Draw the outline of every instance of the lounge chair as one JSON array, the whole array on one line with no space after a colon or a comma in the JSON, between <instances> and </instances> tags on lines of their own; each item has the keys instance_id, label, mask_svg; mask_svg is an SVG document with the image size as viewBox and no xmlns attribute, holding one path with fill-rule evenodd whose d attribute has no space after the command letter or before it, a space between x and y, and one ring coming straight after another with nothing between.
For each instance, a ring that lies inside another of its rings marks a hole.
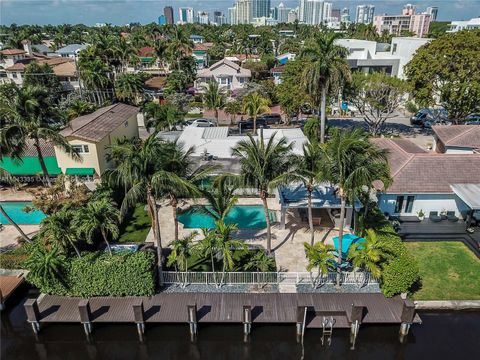
<instances>
[{"instance_id":1,"label":"lounge chair","mask_svg":"<svg viewBox=\"0 0 480 360\"><path fill-rule=\"evenodd\" d=\"M429 215L429 217L430 221L435 222L440 222L442 221L442 217L438 215L438 212L436 211L431 211Z\"/></svg>"},{"instance_id":2,"label":"lounge chair","mask_svg":"<svg viewBox=\"0 0 480 360\"><path fill-rule=\"evenodd\" d=\"M455 212L453 211L447 211L446 216L447 216L447 220L451 222L456 222L460 219L455 215Z\"/></svg>"}]
</instances>

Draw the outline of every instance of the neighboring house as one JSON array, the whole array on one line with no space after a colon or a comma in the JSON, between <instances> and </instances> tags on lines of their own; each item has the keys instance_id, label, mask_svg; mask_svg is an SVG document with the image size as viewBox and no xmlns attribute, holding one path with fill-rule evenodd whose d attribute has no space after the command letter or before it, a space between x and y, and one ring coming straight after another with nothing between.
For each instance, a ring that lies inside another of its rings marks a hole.
<instances>
[{"instance_id":1,"label":"neighboring house","mask_svg":"<svg viewBox=\"0 0 480 360\"><path fill-rule=\"evenodd\" d=\"M204 37L200 35L191 35L189 38L189 40L193 42L195 44L199 44L204 43Z\"/></svg>"},{"instance_id":2,"label":"neighboring house","mask_svg":"<svg viewBox=\"0 0 480 360\"><path fill-rule=\"evenodd\" d=\"M456 32L463 30L467 30L480 29L480 17L476 17L478 18L473 18L469 20L463 21L452 21L449 25L449 30L447 30L447 33L451 33Z\"/></svg>"},{"instance_id":3,"label":"neighboring house","mask_svg":"<svg viewBox=\"0 0 480 360\"><path fill-rule=\"evenodd\" d=\"M146 46L139 49L137 54L141 63L133 65L127 66L127 71L132 73L141 72L145 72L154 75L161 75L165 76L168 72L168 70L156 55L155 48L148 46Z\"/></svg>"},{"instance_id":4,"label":"neighboring house","mask_svg":"<svg viewBox=\"0 0 480 360\"><path fill-rule=\"evenodd\" d=\"M391 216L417 216L420 209L427 215L433 211L440 213L444 211L454 211L457 216L463 218L473 209L464 201L465 197L462 193L465 188L480 185L480 155L474 154L444 154L428 153L408 140L404 139L390 139L378 138L373 140L379 147L388 150L388 161L390 166L393 183L389 188L378 194L378 203L381 211Z\"/></svg>"},{"instance_id":5,"label":"neighboring house","mask_svg":"<svg viewBox=\"0 0 480 360\"><path fill-rule=\"evenodd\" d=\"M81 162L75 160L61 149L55 146L55 153L58 164L64 174L69 175L90 176L92 175L99 176L112 165L107 162L106 155L109 152L108 147L113 144L114 139L121 138L133 138L138 137L138 129L137 116L139 108L121 103L117 103L100 109L91 114L79 117L71 121L68 126L60 132L76 150L82 158Z\"/></svg>"},{"instance_id":6,"label":"neighboring house","mask_svg":"<svg viewBox=\"0 0 480 360\"><path fill-rule=\"evenodd\" d=\"M19 61L23 61L26 57L27 53L23 50L19 49L7 49L0 51L0 82L3 83L13 81L9 77L7 73L6 69L12 67L15 63ZM15 78L19 75L15 74ZM13 79L13 74L12 77Z\"/></svg>"},{"instance_id":7,"label":"neighboring house","mask_svg":"<svg viewBox=\"0 0 480 360\"><path fill-rule=\"evenodd\" d=\"M194 57L197 67L198 71L206 67L208 67L208 53L209 49L213 46L213 43L197 43L194 47L192 52L192 56Z\"/></svg>"},{"instance_id":8,"label":"neighboring house","mask_svg":"<svg viewBox=\"0 0 480 360\"><path fill-rule=\"evenodd\" d=\"M282 83L282 77L285 67L284 65L280 65L282 66L275 67L270 70L272 71L270 71L273 77L275 85L278 85Z\"/></svg>"},{"instance_id":9,"label":"neighboring house","mask_svg":"<svg viewBox=\"0 0 480 360\"><path fill-rule=\"evenodd\" d=\"M260 62L260 56L255 54L233 54L225 57L226 59L231 61L240 65L248 61L253 62Z\"/></svg>"},{"instance_id":10,"label":"neighboring house","mask_svg":"<svg viewBox=\"0 0 480 360\"><path fill-rule=\"evenodd\" d=\"M54 52L62 57L66 57L74 59L78 57L78 54L89 46L88 44L71 44L59 49L56 52Z\"/></svg>"},{"instance_id":11,"label":"neighboring house","mask_svg":"<svg viewBox=\"0 0 480 360\"><path fill-rule=\"evenodd\" d=\"M471 154L476 153L480 154L480 126L476 125L453 125L449 126L445 125L432 126L434 134L434 143L433 148L437 153L458 154Z\"/></svg>"},{"instance_id":12,"label":"neighboring house","mask_svg":"<svg viewBox=\"0 0 480 360\"><path fill-rule=\"evenodd\" d=\"M201 91L204 86L210 81L215 81L223 88L227 90L234 90L241 89L251 78L251 71L241 67L237 64L226 59L222 59L208 68L202 70L197 73L197 78L195 82L195 87Z\"/></svg>"},{"instance_id":13,"label":"neighboring house","mask_svg":"<svg viewBox=\"0 0 480 360\"><path fill-rule=\"evenodd\" d=\"M285 65L288 61L292 61L295 60L296 54L290 53L286 53L278 56L276 58L278 61L280 65Z\"/></svg>"}]
</instances>

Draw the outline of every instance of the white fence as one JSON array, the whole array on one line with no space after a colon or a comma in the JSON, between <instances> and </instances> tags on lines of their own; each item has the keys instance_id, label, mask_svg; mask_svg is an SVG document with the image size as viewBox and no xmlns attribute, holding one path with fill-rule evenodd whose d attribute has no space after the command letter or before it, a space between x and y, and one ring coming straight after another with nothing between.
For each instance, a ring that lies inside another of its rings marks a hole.
<instances>
[{"instance_id":1,"label":"white fence","mask_svg":"<svg viewBox=\"0 0 480 360\"><path fill-rule=\"evenodd\" d=\"M247 284L281 284L290 285L311 284L311 274L307 272L225 272L223 283L228 285ZM218 284L221 280L223 275L222 272L175 272L167 271L163 273L164 284ZM341 284L357 284L367 285L378 284L378 281L372 277L370 273L366 272L360 272L355 274L354 272L341 272ZM319 284L335 284L337 273L331 272L320 277ZM315 272L312 276L316 276Z\"/></svg>"}]
</instances>

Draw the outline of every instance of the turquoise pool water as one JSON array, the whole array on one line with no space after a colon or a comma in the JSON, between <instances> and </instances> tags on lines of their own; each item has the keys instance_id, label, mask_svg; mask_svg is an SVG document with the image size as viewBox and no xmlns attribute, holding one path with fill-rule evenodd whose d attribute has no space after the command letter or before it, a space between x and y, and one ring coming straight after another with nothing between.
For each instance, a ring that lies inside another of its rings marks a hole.
<instances>
[{"instance_id":1,"label":"turquoise pool water","mask_svg":"<svg viewBox=\"0 0 480 360\"><path fill-rule=\"evenodd\" d=\"M259 205L238 205L233 207L229 214L226 217L225 221L227 224L236 223L239 229L251 228L254 229L262 229L267 227L263 206ZM198 211L198 207L193 207L189 211L177 214L178 221L182 223L185 228L206 228L210 229L215 227L214 221L213 217ZM275 213L271 210L270 215L271 221L275 221Z\"/></svg>"},{"instance_id":2,"label":"turquoise pool water","mask_svg":"<svg viewBox=\"0 0 480 360\"><path fill-rule=\"evenodd\" d=\"M46 216L44 213L38 210L34 210L27 212L24 211L24 209L29 207L33 209L33 206L31 202L25 202L10 201L6 202L0 202L5 211L12 219L12 220L18 224L39 224ZM0 213L0 223L5 225L9 224L8 220Z\"/></svg>"},{"instance_id":3,"label":"turquoise pool water","mask_svg":"<svg viewBox=\"0 0 480 360\"><path fill-rule=\"evenodd\" d=\"M344 234L342 240L342 252L343 254L347 254L349 249L352 244L357 243L361 243L365 241L365 239L357 236L353 234ZM338 236L333 237L333 239L334 244L336 250L337 249L338 251L339 245L339 240Z\"/></svg>"}]
</instances>

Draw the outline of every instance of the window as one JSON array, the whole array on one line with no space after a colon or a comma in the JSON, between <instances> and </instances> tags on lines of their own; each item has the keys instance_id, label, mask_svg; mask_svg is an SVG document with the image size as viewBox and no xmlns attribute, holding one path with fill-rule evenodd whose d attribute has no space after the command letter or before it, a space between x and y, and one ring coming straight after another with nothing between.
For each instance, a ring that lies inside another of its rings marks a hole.
<instances>
[{"instance_id":1,"label":"window","mask_svg":"<svg viewBox=\"0 0 480 360\"><path fill-rule=\"evenodd\" d=\"M85 153L83 154L89 153L89 146L87 145L72 145L73 150L79 154Z\"/></svg>"},{"instance_id":2,"label":"window","mask_svg":"<svg viewBox=\"0 0 480 360\"><path fill-rule=\"evenodd\" d=\"M13 72L12 75L13 78L17 78L17 73L15 72Z\"/></svg>"},{"instance_id":3,"label":"window","mask_svg":"<svg viewBox=\"0 0 480 360\"><path fill-rule=\"evenodd\" d=\"M128 121L129 120L125 121L124 126L125 128L128 127L129 124Z\"/></svg>"},{"instance_id":4,"label":"window","mask_svg":"<svg viewBox=\"0 0 480 360\"><path fill-rule=\"evenodd\" d=\"M407 196L407 199L405 209L405 213L412 213L412 210L415 197L413 196Z\"/></svg>"},{"instance_id":5,"label":"window","mask_svg":"<svg viewBox=\"0 0 480 360\"><path fill-rule=\"evenodd\" d=\"M395 213L401 213L402 209L403 209L404 197L402 196L397 196L395 207Z\"/></svg>"}]
</instances>

